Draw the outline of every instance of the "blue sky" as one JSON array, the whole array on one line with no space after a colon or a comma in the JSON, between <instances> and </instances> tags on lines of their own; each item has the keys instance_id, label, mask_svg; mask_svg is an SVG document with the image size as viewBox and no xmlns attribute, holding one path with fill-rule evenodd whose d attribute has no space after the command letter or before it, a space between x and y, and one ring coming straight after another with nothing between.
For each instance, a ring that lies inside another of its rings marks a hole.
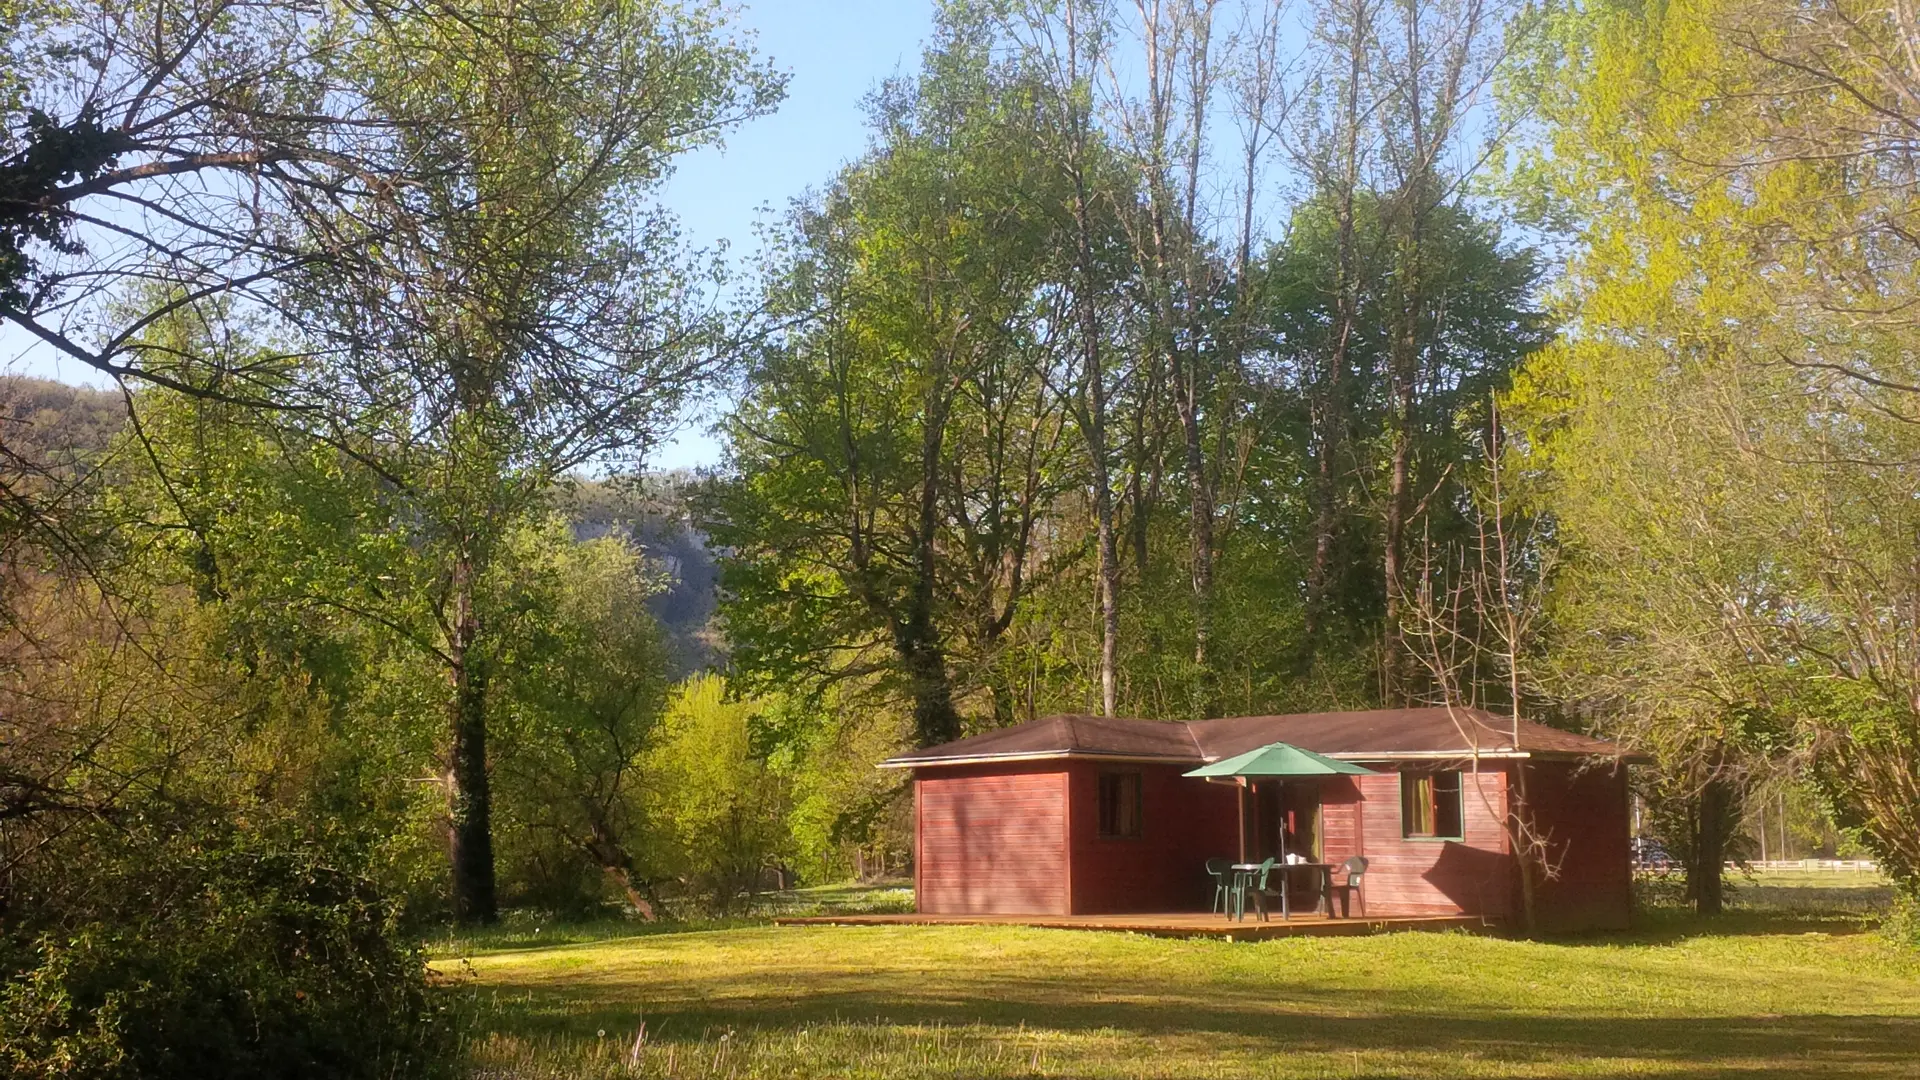
<instances>
[{"instance_id":1,"label":"blue sky","mask_svg":"<svg viewBox=\"0 0 1920 1080\"><path fill-rule=\"evenodd\" d=\"M780 213L793 198L828 181L841 164L861 153L866 144L864 97L888 76L916 69L922 44L932 29L933 0L759 0L739 7L737 22L756 33L758 50L790 75L787 99L775 113L736 130L724 147L704 150L684 158L664 190L664 201L681 216L690 240L705 247L725 241L739 257L751 255L755 224L765 209ZM73 381L96 382L88 368L35 347L20 333L0 329L0 369ZM653 456L652 467L666 468L708 464L718 459L718 447L697 423Z\"/></svg>"},{"instance_id":2,"label":"blue sky","mask_svg":"<svg viewBox=\"0 0 1920 1080\"><path fill-rule=\"evenodd\" d=\"M703 150L684 159L665 189L665 202L679 214L692 242L705 246L724 241L743 260L754 251L753 228L764 212L783 212L791 199L828 181L842 164L862 153L867 143L863 99L887 77L916 70L922 45L932 30L933 0L758 0L739 9L738 22L757 33L759 51L790 76L787 98L776 113L743 126L720 148ZM712 464L720 452L698 418L679 437L653 455L649 467L664 469Z\"/></svg>"}]
</instances>

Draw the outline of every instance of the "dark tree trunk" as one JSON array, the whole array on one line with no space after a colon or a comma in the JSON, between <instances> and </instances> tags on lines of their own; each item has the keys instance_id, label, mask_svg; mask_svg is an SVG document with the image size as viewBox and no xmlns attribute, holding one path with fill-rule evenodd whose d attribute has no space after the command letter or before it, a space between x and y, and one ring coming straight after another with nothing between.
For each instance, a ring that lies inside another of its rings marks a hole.
<instances>
[{"instance_id":1,"label":"dark tree trunk","mask_svg":"<svg viewBox=\"0 0 1920 1080\"><path fill-rule=\"evenodd\" d=\"M916 743L923 748L952 741L960 737L960 720L953 701L943 650L930 639L924 639L902 650L901 657L909 678Z\"/></svg>"},{"instance_id":2,"label":"dark tree trunk","mask_svg":"<svg viewBox=\"0 0 1920 1080\"><path fill-rule=\"evenodd\" d=\"M472 559L464 556L456 562L452 587L453 620L449 651L452 684L449 817L453 915L462 924L492 923L497 917L494 856L491 838L491 807L485 710L487 682L484 667L474 648L480 630L473 600L475 570Z\"/></svg>"},{"instance_id":3,"label":"dark tree trunk","mask_svg":"<svg viewBox=\"0 0 1920 1080\"><path fill-rule=\"evenodd\" d=\"M917 745L924 747L952 741L960 736L959 716L953 702L944 649L934 616L938 554L936 549L944 428L951 407L946 384L946 364L936 368L927 400L927 414L922 434L920 487L913 581L907 601L907 610L895 625L896 649L909 680Z\"/></svg>"},{"instance_id":4,"label":"dark tree trunk","mask_svg":"<svg viewBox=\"0 0 1920 1080\"><path fill-rule=\"evenodd\" d=\"M1732 793L1731 783L1715 773L1704 785L1699 796L1698 815L1692 865L1688 867L1688 893L1699 915L1719 915L1723 910L1723 876L1727 839L1726 825L1731 813Z\"/></svg>"},{"instance_id":5,"label":"dark tree trunk","mask_svg":"<svg viewBox=\"0 0 1920 1080\"><path fill-rule=\"evenodd\" d=\"M1393 433L1389 481L1384 511L1382 581L1384 592L1384 609L1380 683L1382 705L1403 705L1409 702L1403 673L1405 653L1401 623L1402 562L1407 524L1406 519L1412 448L1412 388L1409 373L1396 369L1394 390ZM1409 349L1413 346L1410 340L1402 344Z\"/></svg>"},{"instance_id":6,"label":"dark tree trunk","mask_svg":"<svg viewBox=\"0 0 1920 1080\"><path fill-rule=\"evenodd\" d=\"M1210 666L1210 645L1213 590L1214 526L1215 507L1211 479L1207 469L1203 433L1199 411L1199 374L1191 361L1182 365L1175 350L1175 391L1184 444L1184 465L1189 489L1191 582L1194 621L1193 638L1194 683L1189 712L1196 718L1211 715L1214 696Z\"/></svg>"},{"instance_id":7,"label":"dark tree trunk","mask_svg":"<svg viewBox=\"0 0 1920 1080\"><path fill-rule=\"evenodd\" d=\"M1086 398L1081 424L1091 465L1092 492L1096 522L1098 553L1098 598L1102 623L1100 674L1102 715L1115 716L1117 696L1117 665L1120 574L1115 501L1112 490L1107 435L1107 402L1100 323L1095 295L1097 287L1090 236L1092 228L1083 181L1076 177L1076 211L1081 275L1076 300L1083 339Z\"/></svg>"}]
</instances>

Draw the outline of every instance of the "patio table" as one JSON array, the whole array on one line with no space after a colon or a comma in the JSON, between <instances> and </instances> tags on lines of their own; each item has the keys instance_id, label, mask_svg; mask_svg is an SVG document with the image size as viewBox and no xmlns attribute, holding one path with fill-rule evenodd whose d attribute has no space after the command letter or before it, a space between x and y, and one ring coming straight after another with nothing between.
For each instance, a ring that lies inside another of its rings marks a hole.
<instances>
[{"instance_id":1,"label":"patio table","mask_svg":"<svg viewBox=\"0 0 1920 1080\"><path fill-rule=\"evenodd\" d=\"M1290 919L1289 884L1291 871L1307 869L1315 871L1316 911L1331 917L1331 871L1334 864L1321 862L1301 862L1291 863L1276 861L1272 869L1280 874L1281 887L1280 891L1283 919ZM1262 863L1235 863L1231 868L1235 873L1235 917L1244 922L1244 895L1253 875L1261 869Z\"/></svg>"}]
</instances>

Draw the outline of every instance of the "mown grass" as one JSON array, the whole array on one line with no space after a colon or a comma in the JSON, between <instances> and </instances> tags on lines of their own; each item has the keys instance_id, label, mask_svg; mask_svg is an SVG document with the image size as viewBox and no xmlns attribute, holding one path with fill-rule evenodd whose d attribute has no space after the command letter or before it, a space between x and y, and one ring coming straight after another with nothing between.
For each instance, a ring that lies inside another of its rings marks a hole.
<instances>
[{"instance_id":1,"label":"mown grass","mask_svg":"<svg viewBox=\"0 0 1920 1080\"><path fill-rule=\"evenodd\" d=\"M734 927L686 929L564 944L485 944L439 965L457 983L474 1023L473 1057L478 1075L501 1078L724 1077L1555 1077L1628 1075L1682 1077L1920 1076L1920 957L1895 950L1854 913L1739 910L1713 921L1656 911L1633 934L1542 942L1430 933L1244 943L1163 940L1129 935L1000 927Z\"/></svg>"}]
</instances>

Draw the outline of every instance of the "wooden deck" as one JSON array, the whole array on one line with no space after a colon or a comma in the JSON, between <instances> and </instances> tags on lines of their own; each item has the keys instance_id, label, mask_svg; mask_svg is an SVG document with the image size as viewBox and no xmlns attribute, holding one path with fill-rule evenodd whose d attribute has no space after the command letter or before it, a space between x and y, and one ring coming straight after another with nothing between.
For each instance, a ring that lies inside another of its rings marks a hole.
<instances>
[{"instance_id":1,"label":"wooden deck","mask_svg":"<svg viewBox=\"0 0 1920 1080\"><path fill-rule=\"evenodd\" d=\"M992 925L1119 932L1178 938L1213 938L1246 941L1297 936L1345 936L1420 930L1465 930L1476 933L1497 931L1499 925L1479 916L1414 916L1330 918L1314 913L1298 914L1286 921L1276 916L1264 923L1251 915L1244 921L1231 921L1216 913L1149 913L1102 915L1004 915L878 914L775 918L775 925L787 926Z\"/></svg>"}]
</instances>

